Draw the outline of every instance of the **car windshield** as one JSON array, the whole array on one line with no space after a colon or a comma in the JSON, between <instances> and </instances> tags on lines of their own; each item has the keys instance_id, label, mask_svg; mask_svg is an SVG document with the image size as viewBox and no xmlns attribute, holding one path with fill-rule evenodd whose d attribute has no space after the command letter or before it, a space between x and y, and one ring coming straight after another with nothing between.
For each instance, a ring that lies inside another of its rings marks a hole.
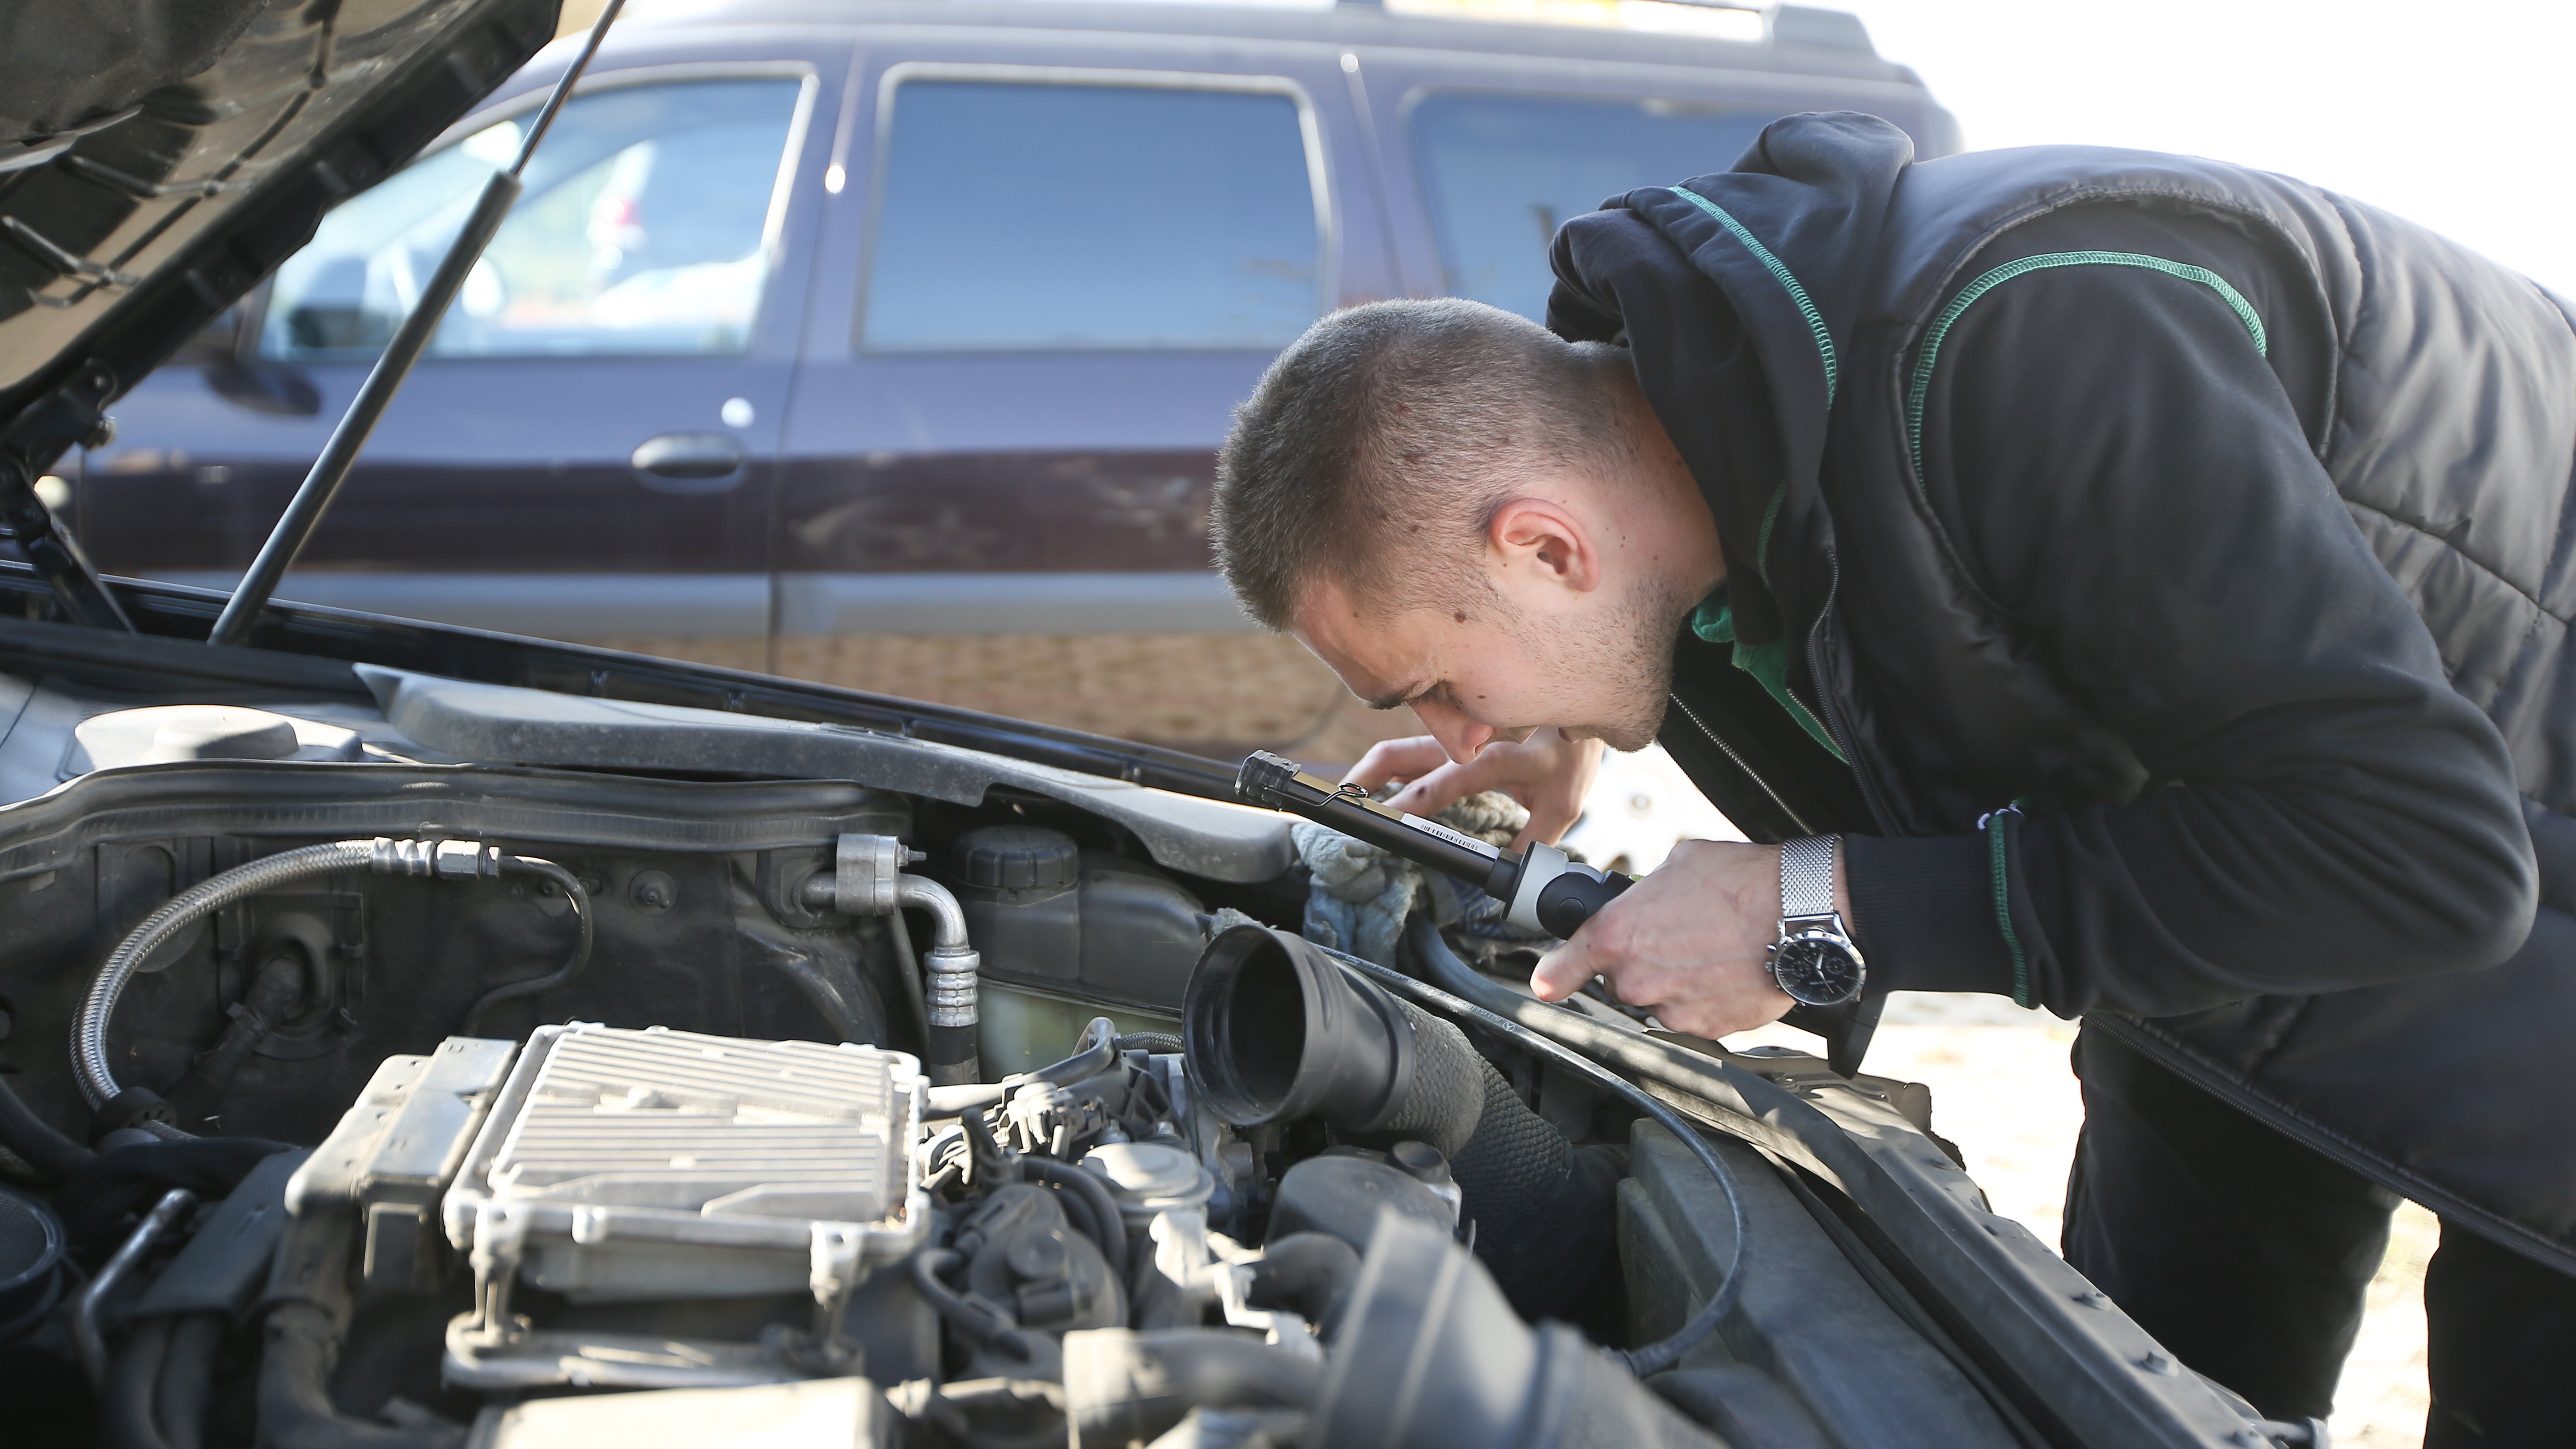
<instances>
[{"instance_id":1,"label":"car windshield","mask_svg":"<svg viewBox=\"0 0 2576 1449\"><path fill-rule=\"evenodd\" d=\"M760 78L626 85L578 96L566 106L526 173L526 191L474 268L429 346L432 357L734 352L743 349L764 283L782 154L802 84L793 78ZM382 348L441 260L491 172L508 164L521 142L521 120L500 121L424 158L326 216L313 242L281 266L262 329L261 353L284 361L364 357Z\"/></svg>"},{"instance_id":2,"label":"car windshield","mask_svg":"<svg viewBox=\"0 0 2576 1449\"><path fill-rule=\"evenodd\" d=\"M1409 125L1450 293L1542 320L1551 281L1546 247L1561 223L1631 190L1727 169L1775 115L1768 111L1715 103L1439 92L1425 96L1413 107Z\"/></svg>"}]
</instances>

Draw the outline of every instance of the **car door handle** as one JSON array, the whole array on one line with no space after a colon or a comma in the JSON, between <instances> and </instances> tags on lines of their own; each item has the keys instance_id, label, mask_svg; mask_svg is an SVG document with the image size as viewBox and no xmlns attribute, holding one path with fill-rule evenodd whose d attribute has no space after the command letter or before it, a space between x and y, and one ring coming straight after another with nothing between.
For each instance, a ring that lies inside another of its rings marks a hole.
<instances>
[{"instance_id":1,"label":"car door handle","mask_svg":"<svg viewBox=\"0 0 2576 1449\"><path fill-rule=\"evenodd\" d=\"M728 434L707 432L672 432L650 438L636 448L629 461L644 486L666 492L695 493L722 491L742 481L747 453L741 442Z\"/></svg>"}]
</instances>

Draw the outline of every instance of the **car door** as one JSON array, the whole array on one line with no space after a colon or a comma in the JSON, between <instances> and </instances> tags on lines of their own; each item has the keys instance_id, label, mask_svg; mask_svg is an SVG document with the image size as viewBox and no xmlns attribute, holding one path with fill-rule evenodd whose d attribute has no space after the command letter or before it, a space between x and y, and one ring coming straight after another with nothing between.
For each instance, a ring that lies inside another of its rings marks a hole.
<instances>
[{"instance_id":1,"label":"car door","mask_svg":"<svg viewBox=\"0 0 2576 1449\"><path fill-rule=\"evenodd\" d=\"M683 36L625 51L567 103L525 173L526 187L281 591L280 597L756 665L766 647L769 485L800 317L811 200L800 217L796 183L819 95L813 58ZM531 88L460 127L452 139L328 215L313 241L279 268L232 354L206 366L163 369L120 405L118 439L84 466L81 520L92 552L108 570L225 585L247 564L493 168L508 163L542 91Z\"/></svg>"},{"instance_id":2,"label":"car door","mask_svg":"<svg viewBox=\"0 0 2576 1449\"><path fill-rule=\"evenodd\" d=\"M835 156L846 189L827 222L812 336L788 418L778 489L780 672L985 708L1144 739L1213 749L1302 738L1334 710L1340 687L1293 644L1255 632L1211 571L1205 527L1215 444L1270 359L1326 309L1394 291L1338 50L1322 45L961 28L872 34Z\"/></svg>"}]
</instances>

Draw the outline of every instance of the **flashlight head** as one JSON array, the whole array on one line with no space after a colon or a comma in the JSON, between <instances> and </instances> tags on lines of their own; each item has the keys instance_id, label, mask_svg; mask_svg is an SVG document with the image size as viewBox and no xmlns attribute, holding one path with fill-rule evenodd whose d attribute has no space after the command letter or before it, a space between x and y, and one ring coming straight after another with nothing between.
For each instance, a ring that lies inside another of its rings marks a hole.
<instances>
[{"instance_id":1,"label":"flashlight head","mask_svg":"<svg viewBox=\"0 0 2576 1449\"><path fill-rule=\"evenodd\" d=\"M1245 758L1239 770L1236 786L1238 797L1246 803L1272 809L1288 809L1286 790L1299 772L1296 763L1269 751L1256 751Z\"/></svg>"}]
</instances>

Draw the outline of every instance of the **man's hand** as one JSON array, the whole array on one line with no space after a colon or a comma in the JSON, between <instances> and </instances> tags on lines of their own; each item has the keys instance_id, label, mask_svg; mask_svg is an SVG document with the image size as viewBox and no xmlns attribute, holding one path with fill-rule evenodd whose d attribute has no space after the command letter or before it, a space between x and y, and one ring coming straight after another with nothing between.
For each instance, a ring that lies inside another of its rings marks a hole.
<instances>
[{"instance_id":1,"label":"man's hand","mask_svg":"<svg viewBox=\"0 0 2576 1449\"><path fill-rule=\"evenodd\" d=\"M1489 743L1469 763L1453 763L1433 736L1419 736L1375 744L1347 774L1342 782L1371 790L1391 781L1408 782L1388 803L1394 809L1427 817L1457 801L1486 790L1502 790L1531 811L1528 823L1511 845L1516 851L1535 841L1553 844L1582 812L1584 799L1597 776L1605 746L1599 740L1571 738L1558 728L1541 728L1524 743Z\"/></svg>"},{"instance_id":2,"label":"man's hand","mask_svg":"<svg viewBox=\"0 0 2576 1449\"><path fill-rule=\"evenodd\" d=\"M1562 1001L1596 975L1605 978L1619 1001L1649 1008L1668 1029L1713 1039L1767 1024L1783 1015L1795 1002L1777 987L1768 967L1767 949L1777 937L1781 900L1778 846L1684 840L1661 867L1622 894L1537 965L1531 985L1541 1000ZM1851 920L1840 852L1836 852L1834 893L1836 908Z\"/></svg>"}]
</instances>

